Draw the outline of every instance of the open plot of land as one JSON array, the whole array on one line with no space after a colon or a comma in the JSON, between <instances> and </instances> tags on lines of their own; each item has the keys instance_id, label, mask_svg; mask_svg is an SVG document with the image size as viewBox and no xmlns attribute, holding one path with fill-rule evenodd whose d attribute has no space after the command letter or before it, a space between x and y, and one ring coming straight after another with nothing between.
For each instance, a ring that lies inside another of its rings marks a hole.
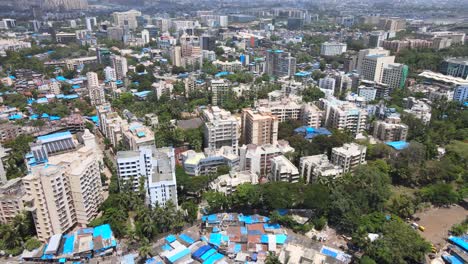
<instances>
[{"instance_id":1,"label":"open plot of land","mask_svg":"<svg viewBox=\"0 0 468 264\"><path fill-rule=\"evenodd\" d=\"M425 227L425 231L423 232L419 231L424 238L432 243L439 249L445 245L445 240L448 236L448 232L451 227L455 224L462 222L468 215L468 211L462 207L457 205L455 205L448 208L440 208L436 207L428 209L422 212L418 213L413 216L421 218L417 223Z\"/></svg>"}]
</instances>

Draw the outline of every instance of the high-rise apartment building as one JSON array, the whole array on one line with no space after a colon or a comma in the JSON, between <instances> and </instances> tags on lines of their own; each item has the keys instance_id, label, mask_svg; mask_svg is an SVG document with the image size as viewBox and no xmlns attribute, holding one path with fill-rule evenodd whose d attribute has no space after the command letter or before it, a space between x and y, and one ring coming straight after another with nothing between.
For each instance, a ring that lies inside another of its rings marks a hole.
<instances>
[{"instance_id":1,"label":"high-rise apartment building","mask_svg":"<svg viewBox=\"0 0 468 264\"><path fill-rule=\"evenodd\" d=\"M379 55L366 55L362 61L361 70L361 77L365 80L369 80L377 82L382 82L383 73L384 71L384 67L388 64L394 63L395 56L387 56L379 54Z\"/></svg>"},{"instance_id":2,"label":"high-rise apartment building","mask_svg":"<svg viewBox=\"0 0 468 264\"><path fill-rule=\"evenodd\" d=\"M402 89L404 88L406 84L406 80L409 72L408 66L398 63L392 63L384 65L382 74L381 83L385 84L389 87L390 91L392 91L396 89Z\"/></svg>"},{"instance_id":3,"label":"high-rise apartment building","mask_svg":"<svg viewBox=\"0 0 468 264\"><path fill-rule=\"evenodd\" d=\"M357 59L356 69L359 74L361 74L362 67L362 63L363 63L365 57L369 55L380 55L389 56L391 52L382 48L376 48L374 49L366 49L360 50L358 54Z\"/></svg>"},{"instance_id":4,"label":"high-rise apartment building","mask_svg":"<svg viewBox=\"0 0 468 264\"><path fill-rule=\"evenodd\" d=\"M153 131L149 128L145 126L141 123L136 121L129 124L125 122L122 124L123 138L123 142L124 146L128 147L128 149L136 151L142 146L150 146L155 144Z\"/></svg>"},{"instance_id":5,"label":"high-rise apartment building","mask_svg":"<svg viewBox=\"0 0 468 264\"><path fill-rule=\"evenodd\" d=\"M107 66L108 67L104 68L104 72L106 80L107 81L116 81L117 79L116 72L114 68Z\"/></svg>"},{"instance_id":6,"label":"high-rise apartment building","mask_svg":"<svg viewBox=\"0 0 468 264\"><path fill-rule=\"evenodd\" d=\"M76 225L85 226L98 214L98 208L103 201L99 164L95 137L86 129L82 137L84 145L79 145L75 143L75 147L65 152L61 151L56 153L48 152L41 163L31 164L29 159L30 169L29 174L23 178L24 187L26 195L24 199L25 210L32 211L38 237L41 241L45 241L54 234L63 233L69 230ZM65 143L63 133L49 135L45 138L38 138L38 144L42 144L47 149L48 147ZM37 153L32 153L35 158Z\"/></svg>"},{"instance_id":7,"label":"high-rise apartment building","mask_svg":"<svg viewBox=\"0 0 468 264\"><path fill-rule=\"evenodd\" d=\"M133 190L136 191L141 187L145 189L147 203L152 206L164 206L170 201L177 206L177 186L175 174L175 162L174 149L170 147L164 148L157 148L154 146L142 146L136 151L122 151L118 152L116 157L117 161L117 171L119 180L119 184L129 183L133 186ZM140 186L141 182L145 186Z\"/></svg>"},{"instance_id":8,"label":"high-rise apartment building","mask_svg":"<svg viewBox=\"0 0 468 264\"><path fill-rule=\"evenodd\" d=\"M269 75L280 77L291 76L295 75L296 69L296 58L292 57L289 53L285 52L282 50L268 50L267 52L265 64L265 72Z\"/></svg>"},{"instance_id":9,"label":"high-rise apartment building","mask_svg":"<svg viewBox=\"0 0 468 264\"><path fill-rule=\"evenodd\" d=\"M116 12L112 13L113 21L114 21L114 25L130 29L136 29L138 26L137 17L141 16L141 12L134 10L128 10L130 11L122 12Z\"/></svg>"},{"instance_id":10,"label":"high-rise apartment building","mask_svg":"<svg viewBox=\"0 0 468 264\"><path fill-rule=\"evenodd\" d=\"M365 130L368 114L366 110L358 107L356 104L349 102L345 101L341 101L333 98L334 99L320 99L320 103L321 107L325 112L325 123L327 127L335 128L341 130L348 130L355 134L361 133Z\"/></svg>"},{"instance_id":11,"label":"high-rise apartment building","mask_svg":"<svg viewBox=\"0 0 468 264\"><path fill-rule=\"evenodd\" d=\"M89 72L86 74L87 78L87 82L88 94L92 105L95 106L103 104L106 100L105 99L104 89L103 85L100 85L99 82L97 73L93 72Z\"/></svg>"},{"instance_id":12,"label":"high-rise apartment building","mask_svg":"<svg viewBox=\"0 0 468 264\"><path fill-rule=\"evenodd\" d=\"M124 80L127 75L128 69L127 60L125 57L114 55L111 56L111 61L116 74L117 81L118 80Z\"/></svg>"},{"instance_id":13,"label":"high-rise apartment building","mask_svg":"<svg viewBox=\"0 0 468 264\"><path fill-rule=\"evenodd\" d=\"M367 163L365 160L367 148L368 147L354 143L348 143L340 147L336 147L332 149L331 162L334 164L342 167L344 173L354 170L358 165Z\"/></svg>"},{"instance_id":14,"label":"high-rise apartment building","mask_svg":"<svg viewBox=\"0 0 468 264\"><path fill-rule=\"evenodd\" d=\"M225 95L232 91L231 88L230 82L225 79L220 79L218 80L211 80L210 85L212 96L212 104L214 105L218 105L222 104Z\"/></svg>"},{"instance_id":15,"label":"high-rise apartment building","mask_svg":"<svg viewBox=\"0 0 468 264\"><path fill-rule=\"evenodd\" d=\"M254 144L258 145L271 144L276 144L278 137L278 126L279 122L277 117L267 112L256 111L249 109L244 109L242 112L242 140L244 144Z\"/></svg>"},{"instance_id":16,"label":"high-rise apartment building","mask_svg":"<svg viewBox=\"0 0 468 264\"><path fill-rule=\"evenodd\" d=\"M396 116L390 116L384 121L374 121L374 127L373 136L378 139L385 142L394 141L405 141L408 133L408 126L401 123L401 119Z\"/></svg>"},{"instance_id":17,"label":"high-rise apartment building","mask_svg":"<svg viewBox=\"0 0 468 264\"><path fill-rule=\"evenodd\" d=\"M214 106L203 110L202 117L205 123L204 126L204 144L206 148L213 149L218 149L224 146L228 146L232 147L234 152L237 152L238 144L238 123L236 118L229 112L216 106Z\"/></svg>"}]
</instances>

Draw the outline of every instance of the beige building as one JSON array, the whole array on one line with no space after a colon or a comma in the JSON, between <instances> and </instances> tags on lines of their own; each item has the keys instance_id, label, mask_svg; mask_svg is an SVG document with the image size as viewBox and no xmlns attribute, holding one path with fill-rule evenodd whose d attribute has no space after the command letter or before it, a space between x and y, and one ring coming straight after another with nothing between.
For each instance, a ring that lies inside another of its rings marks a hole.
<instances>
[{"instance_id":1,"label":"beige building","mask_svg":"<svg viewBox=\"0 0 468 264\"><path fill-rule=\"evenodd\" d=\"M270 113L256 111L249 109L244 109L242 113L242 140L244 144L254 144L258 145L271 144L276 144L278 139L278 118Z\"/></svg>"},{"instance_id":2,"label":"beige building","mask_svg":"<svg viewBox=\"0 0 468 264\"><path fill-rule=\"evenodd\" d=\"M381 83L384 71L384 67L388 64L393 64L396 56L374 55L368 55L364 57L362 62L361 73L361 78L365 80L375 81Z\"/></svg>"},{"instance_id":3,"label":"beige building","mask_svg":"<svg viewBox=\"0 0 468 264\"><path fill-rule=\"evenodd\" d=\"M92 105L95 106L105 103L105 98L104 89L103 85L100 85L99 82L97 73L93 72L89 72L86 74L87 78L87 85L89 97Z\"/></svg>"},{"instance_id":4,"label":"beige building","mask_svg":"<svg viewBox=\"0 0 468 264\"><path fill-rule=\"evenodd\" d=\"M253 184L257 184L259 183L257 174L247 171L238 172L232 171L228 174L220 176L210 183L210 188L215 191L225 193L223 194L229 195L233 193L239 185L247 183Z\"/></svg>"},{"instance_id":5,"label":"beige building","mask_svg":"<svg viewBox=\"0 0 468 264\"><path fill-rule=\"evenodd\" d=\"M99 118L99 128L101 132L110 142L113 147L117 147L119 142L122 140L123 133L122 130L122 125L125 121L118 115L118 113L113 111L110 104L106 103L97 107L97 114Z\"/></svg>"},{"instance_id":6,"label":"beige building","mask_svg":"<svg viewBox=\"0 0 468 264\"><path fill-rule=\"evenodd\" d=\"M138 122L131 122L130 124L124 123L122 128L123 134L123 144L128 147L129 150L137 151L140 146L150 146L155 144L154 139L154 132L149 128Z\"/></svg>"},{"instance_id":7,"label":"beige building","mask_svg":"<svg viewBox=\"0 0 468 264\"><path fill-rule=\"evenodd\" d=\"M359 74L361 74L362 67L362 63L363 63L365 57L369 55L381 55L388 56L390 55L390 51L382 48L375 48L373 49L364 49L359 51L358 55L356 68Z\"/></svg>"},{"instance_id":8,"label":"beige building","mask_svg":"<svg viewBox=\"0 0 468 264\"><path fill-rule=\"evenodd\" d=\"M344 173L351 171L361 164L365 164L366 162L365 160L367 147L354 143L348 143L340 147L336 147L332 149L331 161L333 165L334 164L342 167Z\"/></svg>"},{"instance_id":9,"label":"beige building","mask_svg":"<svg viewBox=\"0 0 468 264\"><path fill-rule=\"evenodd\" d=\"M128 10L130 11L122 12L116 12L112 13L112 16L114 21L114 25L121 27L127 27L130 29L135 29L138 27L137 16L141 16L141 12L134 10Z\"/></svg>"},{"instance_id":10,"label":"beige building","mask_svg":"<svg viewBox=\"0 0 468 264\"><path fill-rule=\"evenodd\" d=\"M401 123L401 119L398 117L390 117L383 121L378 121L374 122L374 127L373 136L376 138L385 142L392 141L406 141L407 136L408 132L408 126Z\"/></svg>"},{"instance_id":11,"label":"beige building","mask_svg":"<svg viewBox=\"0 0 468 264\"><path fill-rule=\"evenodd\" d=\"M127 75L128 71L128 66L127 59L124 57L116 55L112 55L111 58L112 65L115 71L116 76L117 80L124 80Z\"/></svg>"},{"instance_id":12,"label":"beige building","mask_svg":"<svg viewBox=\"0 0 468 264\"><path fill-rule=\"evenodd\" d=\"M0 186L0 223L5 224L10 223L16 215L20 214L24 209L24 205L22 199L24 192L23 184L21 178L17 178L11 180Z\"/></svg>"},{"instance_id":13,"label":"beige building","mask_svg":"<svg viewBox=\"0 0 468 264\"><path fill-rule=\"evenodd\" d=\"M25 208L33 213L37 233L39 240L45 241L55 234L67 232L76 225L85 226L98 214L98 208L103 201L100 173L97 150L94 136L87 129L83 137L85 142L77 148L71 151L48 157L48 162L38 165L32 167L30 173L23 178L24 188L26 193L24 198Z\"/></svg>"}]
</instances>

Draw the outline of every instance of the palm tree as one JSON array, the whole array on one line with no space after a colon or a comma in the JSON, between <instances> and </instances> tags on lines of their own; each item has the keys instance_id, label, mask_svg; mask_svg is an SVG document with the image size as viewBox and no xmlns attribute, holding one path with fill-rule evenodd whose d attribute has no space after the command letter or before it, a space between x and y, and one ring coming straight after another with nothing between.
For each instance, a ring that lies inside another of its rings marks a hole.
<instances>
[{"instance_id":1,"label":"palm tree","mask_svg":"<svg viewBox=\"0 0 468 264\"><path fill-rule=\"evenodd\" d=\"M144 258L145 260L148 256L151 257L152 257L152 249L150 244L148 240L147 239L143 239L143 241L138 250L140 257Z\"/></svg>"}]
</instances>

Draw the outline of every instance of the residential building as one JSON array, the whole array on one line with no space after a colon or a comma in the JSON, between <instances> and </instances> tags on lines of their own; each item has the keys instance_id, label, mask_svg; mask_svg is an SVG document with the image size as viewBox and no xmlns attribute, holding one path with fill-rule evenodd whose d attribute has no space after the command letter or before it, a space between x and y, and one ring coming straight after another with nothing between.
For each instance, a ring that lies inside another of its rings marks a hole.
<instances>
[{"instance_id":1,"label":"residential building","mask_svg":"<svg viewBox=\"0 0 468 264\"><path fill-rule=\"evenodd\" d=\"M388 56L390 55L390 51L382 48L377 48L373 49L364 49L359 51L357 59L356 69L359 74L363 73L362 72L362 64L366 56L371 55L381 55Z\"/></svg>"},{"instance_id":2,"label":"residential building","mask_svg":"<svg viewBox=\"0 0 468 264\"><path fill-rule=\"evenodd\" d=\"M375 100L376 96L376 94L377 90L373 87L371 87L363 86L363 85L358 87L358 94L360 97L364 97L366 102L372 101Z\"/></svg>"},{"instance_id":3,"label":"residential building","mask_svg":"<svg viewBox=\"0 0 468 264\"><path fill-rule=\"evenodd\" d=\"M228 174L219 176L215 180L210 183L210 189L222 193L226 195L230 195L236 191L237 186L248 183L253 184L258 184L259 182L258 175L249 171L244 171L238 172L232 171Z\"/></svg>"},{"instance_id":4,"label":"residential building","mask_svg":"<svg viewBox=\"0 0 468 264\"><path fill-rule=\"evenodd\" d=\"M367 148L368 147L354 143L348 143L340 147L336 147L332 149L331 159L331 163L342 167L344 173L354 170L358 165L367 163L365 160Z\"/></svg>"},{"instance_id":5,"label":"residential building","mask_svg":"<svg viewBox=\"0 0 468 264\"><path fill-rule=\"evenodd\" d=\"M227 72L235 72L239 71L243 69L242 63L239 61L222 61L216 60L211 63L219 69L219 70Z\"/></svg>"},{"instance_id":6,"label":"residential building","mask_svg":"<svg viewBox=\"0 0 468 264\"><path fill-rule=\"evenodd\" d=\"M242 142L245 144L252 144L259 145L272 144L276 144L278 137L278 126L279 122L277 117L267 112L256 111L249 109L244 109L242 112Z\"/></svg>"},{"instance_id":7,"label":"residential building","mask_svg":"<svg viewBox=\"0 0 468 264\"><path fill-rule=\"evenodd\" d=\"M122 139L123 135L122 129L122 125L126 122L120 117L118 113L113 111L109 103L107 103L97 107L97 114L99 118L99 128L101 132L111 143L114 148L118 147L119 143Z\"/></svg>"},{"instance_id":8,"label":"residential building","mask_svg":"<svg viewBox=\"0 0 468 264\"><path fill-rule=\"evenodd\" d=\"M100 85L99 82L97 73L93 72L89 72L86 74L87 78L87 83L88 93L91 103L91 105L95 106L100 105L106 102L103 85Z\"/></svg>"},{"instance_id":9,"label":"residential building","mask_svg":"<svg viewBox=\"0 0 468 264\"><path fill-rule=\"evenodd\" d=\"M377 82L382 82L383 74L385 66L388 64L394 63L395 56L376 55L368 55L363 58L362 62L361 73L361 78L365 80L369 80Z\"/></svg>"},{"instance_id":10,"label":"residential building","mask_svg":"<svg viewBox=\"0 0 468 264\"><path fill-rule=\"evenodd\" d=\"M140 11L132 10L128 10L130 11L122 12L116 12L112 13L113 21L114 21L114 25L134 30L138 27L137 17L141 16L141 12Z\"/></svg>"},{"instance_id":11,"label":"residential building","mask_svg":"<svg viewBox=\"0 0 468 264\"><path fill-rule=\"evenodd\" d=\"M268 179L273 182L280 182L278 181L284 182L295 183L299 182L300 177L299 175L299 171L296 166L283 155L282 155L271 158L271 170Z\"/></svg>"},{"instance_id":12,"label":"residential building","mask_svg":"<svg viewBox=\"0 0 468 264\"><path fill-rule=\"evenodd\" d=\"M242 171L249 171L255 173L260 177L264 177L268 176L271 170L271 158L282 155L289 152L294 152L294 148L290 147L289 142L282 140L278 140L278 143L275 145L266 145L260 146L252 144L248 145L244 145L239 148L240 157L239 170Z\"/></svg>"},{"instance_id":13,"label":"residential building","mask_svg":"<svg viewBox=\"0 0 468 264\"><path fill-rule=\"evenodd\" d=\"M146 29L145 29L141 31L141 35L143 42L145 45L150 43L150 34L148 30Z\"/></svg>"},{"instance_id":14,"label":"residential building","mask_svg":"<svg viewBox=\"0 0 468 264\"><path fill-rule=\"evenodd\" d=\"M468 85L464 85L466 86L457 86L454 91L453 98L453 100L458 101L462 103L467 102L468 100Z\"/></svg>"},{"instance_id":15,"label":"residential building","mask_svg":"<svg viewBox=\"0 0 468 264\"><path fill-rule=\"evenodd\" d=\"M328 158L324 153L319 155L309 156L305 156L300 158L300 175L303 180L307 183L316 183L321 180L325 180L334 179L342 175L343 173L343 168L337 165L331 163Z\"/></svg>"},{"instance_id":16,"label":"residential building","mask_svg":"<svg viewBox=\"0 0 468 264\"><path fill-rule=\"evenodd\" d=\"M396 89L402 89L404 88L406 84L406 80L409 72L408 66L398 63L390 63L392 64L388 64L384 65L382 74L381 83L387 84L390 89L390 92Z\"/></svg>"},{"instance_id":17,"label":"residential building","mask_svg":"<svg viewBox=\"0 0 468 264\"><path fill-rule=\"evenodd\" d=\"M0 39L0 52L13 51L18 51L22 49L32 48L31 47L31 43L29 42L21 41L14 39Z\"/></svg>"},{"instance_id":18,"label":"residential building","mask_svg":"<svg viewBox=\"0 0 468 264\"><path fill-rule=\"evenodd\" d=\"M116 55L112 55L111 58L112 65L115 71L116 76L117 80L124 80L127 75L128 69L127 63L127 59L124 57Z\"/></svg>"},{"instance_id":19,"label":"residential building","mask_svg":"<svg viewBox=\"0 0 468 264\"><path fill-rule=\"evenodd\" d=\"M428 125L431 119L431 106L426 102L422 100L419 100L413 97L409 97L403 99L406 109L403 111L409 114L410 114L419 119L425 124Z\"/></svg>"},{"instance_id":20,"label":"residential building","mask_svg":"<svg viewBox=\"0 0 468 264\"><path fill-rule=\"evenodd\" d=\"M236 118L232 116L230 112L220 108L216 106L213 106L202 110L202 118L205 122L204 127L204 146L209 149L218 149L224 146L228 146L232 147L234 152L237 152L238 144L238 122Z\"/></svg>"},{"instance_id":21,"label":"residential building","mask_svg":"<svg viewBox=\"0 0 468 264\"><path fill-rule=\"evenodd\" d=\"M14 139L18 136L22 134L24 134L23 128L20 126L12 123L6 122L8 123L4 123L0 124L0 142L2 142L9 141Z\"/></svg>"},{"instance_id":22,"label":"residential building","mask_svg":"<svg viewBox=\"0 0 468 264\"><path fill-rule=\"evenodd\" d=\"M348 45L344 43L330 42L324 42L321 46L321 50L320 55L325 56L337 56L343 54L345 51L346 53L347 46Z\"/></svg>"},{"instance_id":23,"label":"residential building","mask_svg":"<svg viewBox=\"0 0 468 264\"><path fill-rule=\"evenodd\" d=\"M397 18L381 18L379 22L379 27L385 30L390 31L394 31L396 32L401 31L406 29L406 23L405 19Z\"/></svg>"},{"instance_id":24,"label":"residential building","mask_svg":"<svg viewBox=\"0 0 468 264\"><path fill-rule=\"evenodd\" d=\"M4 166L3 159L9 155L9 153L8 153L10 149L5 149L0 143L0 185L7 182L7 177L6 172Z\"/></svg>"},{"instance_id":25,"label":"residential building","mask_svg":"<svg viewBox=\"0 0 468 264\"><path fill-rule=\"evenodd\" d=\"M58 152L47 152L41 163L37 158L35 164L29 159L30 171L28 175L22 178L26 194L24 200L24 208L32 212L39 240L45 241L54 234L63 233L77 225L86 226L98 213L98 209L103 200L99 164L98 151L94 136L86 129L83 135L84 145L74 144L75 148L57 147L67 141L62 132L38 138L37 144L43 145L45 149L52 150L50 146L56 146L55 150L63 150ZM39 158L37 152L33 151L33 157Z\"/></svg>"},{"instance_id":26,"label":"residential building","mask_svg":"<svg viewBox=\"0 0 468 264\"><path fill-rule=\"evenodd\" d=\"M296 58L292 57L289 53L285 52L282 50L268 50L267 52L265 64L265 72L269 75L275 76L279 77L292 76L296 73Z\"/></svg>"},{"instance_id":27,"label":"residential building","mask_svg":"<svg viewBox=\"0 0 468 264\"><path fill-rule=\"evenodd\" d=\"M401 123L400 117L396 116L390 116L384 121L374 121L374 127L373 136L378 139L385 142L394 141L406 141L407 136L408 132L408 126Z\"/></svg>"},{"instance_id":28,"label":"residential building","mask_svg":"<svg viewBox=\"0 0 468 264\"><path fill-rule=\"evenodd\" d=\"M336 82L335 78L333 78L328 76L324 78L321 78L319 81L319 88L333 91L334 93L335 89L335 86Z\"/></svg>"},{"instance_id":29,"label":"residential building","mask_svg":"<svg viewBox=\"0 0 468 264\"><path fill-rule=\"evenodd\" d=\"M451 58L445 59L442 63L440 67L440 72L443 74L468 80L468 57L464 57L466 58Z\"/></svg>"},{"instance_id":30,"label":"residential building","mask_svg":"<svg viewBox=\"0 0 468 264\"><path fill-rule=\"evenodd\" d=\"M24 205L22 200L24 193L24 189L23 184L21 178L15 178L3 183L3 185L0 185L0 223L5 224L11 223L15 216L21 213L24 209Z\"/></svg>"},{"instance_id":31,"label":"residential building","mask_svg":"<svg viewBox=\"0 0 468 264\"><path fill-rule=\"evenodd\" d=\"M358 107L356 104L350 102L342 101L338 100L334 98L329 99L325 99L321 98L319 102L323 110L325 110L324 120L327 127L334 128L341 130L345 130L346 129L355 134L361 133L365 130L368 114L366 110Z\"/></svg>"},{"instance_id":32,"label":"residential building","mask_svg":"<svg viewBox=\"0 0 468 264\"><path fill-rule=\"evenodd\" d=\"M164 95L171 97L172 96L172 92L174 87L171 81L160 81L152 84L152 87L158 99L159 99Z\"/></svg>"},{"instance_id":33,"label":"residential building","mask_svg":"<svg viewBox=\"0 0 468 264\"><path fill-rule=\"evenodd\" d=\"M219 167L224 166L228 167L232 170L237 171L239 166L239 156L233 151L232 147L224 146L219 149L220 150L205 149L205 153L201 152L197 152L190 150L181 153L182 161L183 166L185 171L188 175L196 176L203 175L212 175L217 173Z\"/></svg>"},{"instance_id":34,"label":"residential building","mask_svg":"<svg viewBox=\"0 0 468 264\"><path fill-rule=\"evenodd\" d=\"M177 197L177 186L175 174L175 162L174 149L170 147L164 148L157 148L154 146L142 146L136 151L118 151L116 158L119 184L129 183L133 186L133 190L137 191L140 187L145 189L146 197L146 202L151 206L165 206L169 201L178 206ZM139 185L144 183L144 187Z\"/></svg>"},{"instance_id":35,"label":"residential building","mask_svg":"<svg viewBox=\"0 0 468 264\"><path fill-rule=\"evenodd\" d=\"M230 92L231 90L231 86L230 82L224 79L221 79L217 80L215 79L210 81L210 86L212 94L212 104L215 105L219 105L223 102L224 98L224 96Z\"/></svg>"},{"instance_id":36,"label":"residential building","mask_svg":"<svg viewBox=\"0 0 468 264\"><path fill-rule=\"evenodd\" d=\"M106 80L107 81L116 81L117 79L117 77L115 69L111 67L107 66L108 67L104 68L104 72Z\"/></svg>"},{"instance_id":37,"label":"residential building","mask_svg":"<svg viewBox=\"0 0 468 264\"><path fill-rule=\"evenodd\" d=\"M123 145L127 147L128 149L136 151L142 146L150 146L155 144L154 133L151 129L145 126L141 122L135 121L129 124L124 122L122 126L123 138L122 136L123 141Z\"/></svg>"}]
</instances>

